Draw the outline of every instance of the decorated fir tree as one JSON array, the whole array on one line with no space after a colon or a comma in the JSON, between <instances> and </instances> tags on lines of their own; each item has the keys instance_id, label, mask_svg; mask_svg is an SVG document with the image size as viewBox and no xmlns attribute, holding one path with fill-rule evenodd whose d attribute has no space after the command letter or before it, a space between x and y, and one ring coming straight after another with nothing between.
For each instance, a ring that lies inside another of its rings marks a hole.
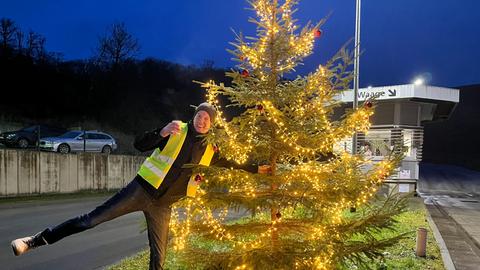
<instances>
[{"instance_id":1,"label":"decorated fir tree","mask_svg":"<svg viewBox=\"0 0 480 270\"><path fill-rule=\"evenodd\" d=\"M362 265L366 259L380 255L382 249L395 243L396 239L376 239L372 234L377 230L391 227L394 222L392 216L402 210L397 200L387 200L380 205L368 206L384 179L393 172L399 157L394 155L389 159L373 164L361 155L352 155L345 151L336 151L334 146L357 131L366 132L370 126L369 118L373 113L372 103L367 102L356 110L347 112L341 119L333 119L334 110L339 104L335 96L349 87L352 75L348 68L352 59L345 47L327 63L305 77L285 79L304 58L312 53L314 42L320 37L322 22L298 29L292 16L297 1L255 0L251 4L258 18L250 20L257 25L256 37L237 36L232 53L238 62L237 68L225 74L232 79L231 87L211 81L201 84L206 89L208 101L217 107L219 114L216 125L205 140L217 145L222 156L239 164L258 164L258 172L254 173L235 168L208 167L198 166L193 169L205 179L194 197L183 200L176 206L178 211L172 220L173 244L187 265L210 269L334 269L346 264ZM219 100L220 96L228 97L230 106L238 106L242 113L227 122ZM245 211L249 216L238 219L227 218L231 209ZM352 207L360 209L357 213L349 213Z\"/></svg>"}]
</instances>

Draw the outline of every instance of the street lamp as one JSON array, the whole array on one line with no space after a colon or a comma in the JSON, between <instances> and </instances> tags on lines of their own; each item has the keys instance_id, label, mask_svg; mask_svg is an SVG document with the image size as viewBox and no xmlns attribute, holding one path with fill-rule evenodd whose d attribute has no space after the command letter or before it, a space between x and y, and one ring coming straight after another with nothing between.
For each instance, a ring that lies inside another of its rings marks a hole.
<instances>
[{"instance_id":1,"label":"street lamp","mask_svg":"<svg viewBox=\"0 0 480 270\"><path fill-rule=\"evenodd\" d=\"M415 79L413 83L416 85L423 85L424 83L424 79L421 77L419 77Z\"/></svg>"},{"instance_id":2,"label":"street lamp","mask_svg":"<svg viewBox=\"0 0 480 270\"><path fill-rule=\"evenodd\" d=\"M361 0L356 0L356 10L355 33L355 37L354 60L354 77L353 110L357 109L358 105L358 100L359 78L359 65L360 43L360 30ZM356 131L353 135L352 146L352 153L354 156L357 152L357 134Z\"/></svg>"},{"instance_id":3,"label":"street lamp","mask_svg":"<svg viewBox=\"0 0 480 270\"><path fill-rule=\"evenodd\" d=\"M359 66L360 44L360 30L361 0L356 0L356 10L355 33L355 37L354 60L354 86L353 110L356 110L358 106L358 100L359 78ZM357 155L357 132L354 132L352 142L352 155ZM357 207L353 206L350 208L350 212L356 212L356 208Z\"/></svg>"}]
</instances>

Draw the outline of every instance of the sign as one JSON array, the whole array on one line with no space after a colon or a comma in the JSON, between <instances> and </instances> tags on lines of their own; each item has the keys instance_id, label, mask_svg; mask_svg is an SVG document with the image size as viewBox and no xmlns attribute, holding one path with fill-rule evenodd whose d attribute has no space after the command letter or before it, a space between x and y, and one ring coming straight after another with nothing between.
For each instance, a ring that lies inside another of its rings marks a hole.
<instances>
[{"instance_id":1,"label":"sign","mask_svg":"<svg viewBox=\"0 0 480 270\"><path fill-rule=\"evenodd\" d=\"M399 190L399 193L406 193L410 192L410 187L409 189L410 185L408 184L399 184L398 186Z\"/></svg>"},{"instance_id":2,"label":"sign","mask_svg":"<svg viewBox=\"0 0 480 270\"><path fill-rule=\"evenodd\" d=\"M395 89L386 89L388 90L374 91L368 91L362 90L364 91L359 91L358 95L358 99L365 100L365 99L374 98L378 99L385 96L392 97L396 97L397 95L397 90Z\"/></svg>"},{"instance_id":3,"label":"sign","mask_svg":"<svg viewBox=\"0 0 480 270\"><path fill-rule=\"evenodd\" d=\"M361 101L373 98L377 100L399 99L418 98L436 100L441 100L453 102L459 102L459 90L457 89L444 88L424 85L417 86L417 85L410 84L408 85L398 85L379 87L363 88L359 89L357 99ZM353 102L353 90L342 91L337 97L337 98L344 102Z\"/></svg>"},{"instance_id":4,"label":"sign","mask_svg":"<svg viewBox=\"0 0 480 270\"><path fill-rule=\"evenodd\" d=\"M401 170L399 173L399 178L403 179L407 179L411 178L411 171L406 169L405 170Z\"/></svg>"}]
</instances>

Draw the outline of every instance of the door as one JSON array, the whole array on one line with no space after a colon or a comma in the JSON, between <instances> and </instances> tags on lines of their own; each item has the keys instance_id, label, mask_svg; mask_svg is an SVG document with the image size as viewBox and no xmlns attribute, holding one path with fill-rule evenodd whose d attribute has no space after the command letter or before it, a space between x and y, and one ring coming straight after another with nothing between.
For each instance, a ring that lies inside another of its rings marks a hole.
<instances>
[{"instance_id":1,"label":"door","mask_svg":"<svg viewBox=\"0 0 480 270\"><path fill-rule=\"evenodd\" d=\"M71 151L80 152L84 151L84 135L82 132L80 135L75 138L74 138L70 140L69 144L71 147Z\"/></svg>"},{"instance_id":2,"label":"door","mask_svg":"<svg viewBox=\"0 0 480 270\"><path fill-rule=\"evenodd\" d=\"M104 140L102 140L102 138L101 134L95 133L90 133L89 135L88 133L89 142L91 149L90 147L90 151L96 152L100 152L104 144Z\"/></svg>"},{"instance_id":3,"label":"door","mask_svg":"<svg viewBox=\"0 0 480 270\"><path fill-rule=\"evenodd\" d=\"M95 133L86 132L86 151L88 152L92 152L96 151L97 145L96 147L96 142L97 142Z\"/></svg>"}]
</instances>

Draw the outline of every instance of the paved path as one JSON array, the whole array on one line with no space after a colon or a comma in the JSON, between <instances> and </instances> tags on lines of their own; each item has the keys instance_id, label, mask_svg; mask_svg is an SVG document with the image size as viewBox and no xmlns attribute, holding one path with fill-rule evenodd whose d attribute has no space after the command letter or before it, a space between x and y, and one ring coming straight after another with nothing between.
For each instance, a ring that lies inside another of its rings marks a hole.
<instances>
[{"instance_id":1,"label":"paved path","mask_svg":"<svg viewBox=\"0 0 480 270\"><path fill-rule=\"evenodd\" d=\"M37 270L74 269L102 269L147 247L147 238L145 233L139 234L140 226L144 215L140 212L130 214L100 225L92 229L66 238L52 245L36 249L19 257L14 256L10 246L10 241L15 238L30 235L39 231L50 225L55 225L67 219L89 211L109 197L104 196L86 197L75 199L44 201L37 201L13 203L0 203L0 269L33 269Z\"/></svg>"},{"instance_id":2,"label":"paved path","mask_svg":"<svg viewBox=\"0 0 480 270\"><path fill-rule=\"evenodd\" d=\"M420 194L424 199L428 210L440 233L447 248L455 268L459 270L476 270L480 269L480 173L459 167L454 166L426 164L421 166L420 173L419 190Z\"/></svg>"},{"instance_id":3,"label":"paved path","mask_svg":"<svg viewBox=\"0 0 480 270\"><path fill-rule=\"evenodd\" d=\"M479 221L479 211L472 212L458 207L442 206L440 205L443 199L429 197L426 202L426 206L434 223L435 223L447 248L454 266L458 270L475 270L480 269L480 250L478 242L472 234L478 230L478 224L473 226L472 221Z\"/></svg>"}]
</instances>

